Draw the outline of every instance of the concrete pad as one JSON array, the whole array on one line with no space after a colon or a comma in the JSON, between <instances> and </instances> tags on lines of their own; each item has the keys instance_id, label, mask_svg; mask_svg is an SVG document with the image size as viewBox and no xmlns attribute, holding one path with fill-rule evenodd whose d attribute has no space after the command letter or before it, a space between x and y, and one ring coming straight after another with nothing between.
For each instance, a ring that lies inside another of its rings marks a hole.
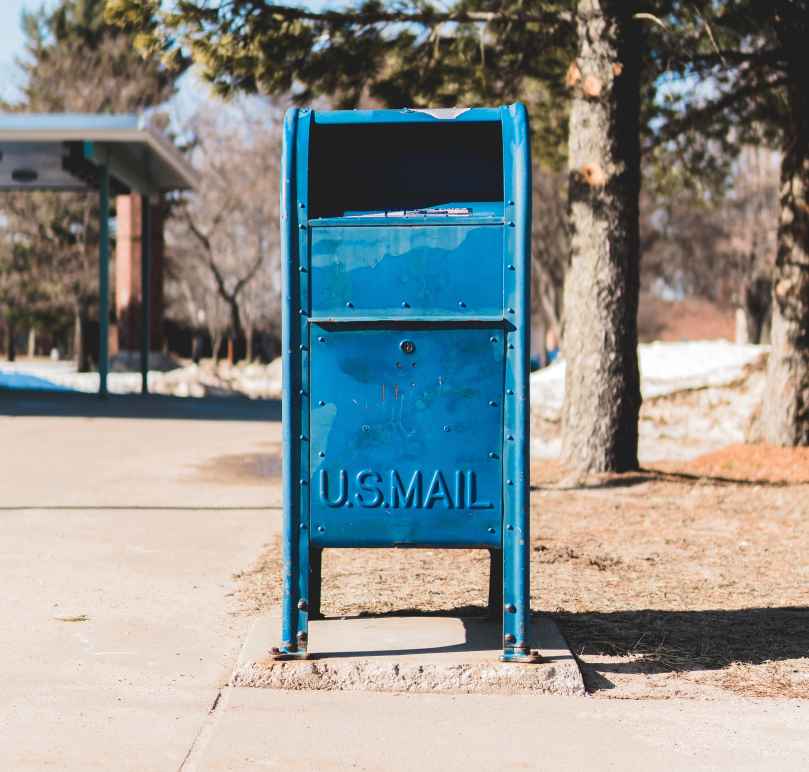
<instances>
[{"instance_id":1,"label":"concrete pad","mask_svg":"<svg viewBox=\"0 0 809 772\"><path fill-rule=\"evenodd\" d=\"M552 619L544 615L535 620L533 641L538 644L542 662L534 664L500 662L500 624L489 619L425 616L328 619L310 623L310 659L278 661L269 656L270 649L280 641L280 619L278 610L256 620L250 632L231 685L296 690L487 693L536 693L572 696L585 694L584 683L577 663Z\"/></svg>"}]
</instances>

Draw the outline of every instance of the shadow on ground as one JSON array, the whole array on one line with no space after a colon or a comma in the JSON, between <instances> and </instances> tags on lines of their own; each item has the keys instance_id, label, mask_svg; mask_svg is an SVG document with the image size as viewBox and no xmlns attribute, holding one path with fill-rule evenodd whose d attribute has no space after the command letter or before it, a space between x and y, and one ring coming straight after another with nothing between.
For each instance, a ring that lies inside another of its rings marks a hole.
<instances>
[{"instance_id":1,"label":"shadow on ground","mask_svg":"<svg viewBox=\"0 0 809 772\"><path fill-rule=\"evenodd\" d=\"M731 666L762 665L809 658L809 606L727 610L673 611L647 610L600 613L576 613L558 612L551 615L568 641L571 649L579 658L588 693L616 689L612 678L623 675L645 675L707 671L719 672ZM376 614L359 613L359 617L429 616L462 618L473 639L478 629L491 635L492 626L481 626L487 615L487 607L469 605L429 611L406 609ZM488 639L477 641L482 649L496 649L499 642Z\"/></svg>"},{"instance_id":2,"label":"shadow on ground","mask_svg":"<svg viewBox=\"0 0 809 772\"><path fill-rule=\"evenodd\" d=\"M376 649L341 652L331 652L321 656L332 659L364 657L369 658L403 655L436 654L441 653L487 651L499 650L501 643L499 625L491 623L484 611L483 615L477 607L466 607L478 613L460 613L462 609L453 609L451 613L446 614L402 611L394 613L370 614L360 614L354 619L378 619L394 617L408 618L417 617L457 617L464 628L464 642L451 645L443 645L415 648L406 646L387 649ZM342 620L351 618L337 617Z\"/></svg>"},{"instance_id":3,"label":"shadow on ground","mask_svg":"<svg viewBox=\"0 0 809 772\"><path fill-rule=\"evenodd\" d=\"M809 606L727 610L673 611L647 610L600 613L553 613L554 617L568 640L574 653L579 656L633 657L630 661L608 662L591 662L585 666L589 691L613 687L606 675L612 673L665 673L722 669L734 663L757 665L773 661L809 658Z\"/></svg>"},{"instance_id":4,"label":"shadow on ground","mask_svg":"<svg viewBox=\"0 0 809 772\"><path fill-rule=\"evenodd\" d=\"M732 477L661 470L652 468L644 469L634 473L623 473L599 475L580 479L563 479L557 482L530 485L531 492L554 490L552 491L593 491L615 489L625 489L653 482L680 483L686 485L701 484L758 487L781 488L797 484L793 482L778 480L750 480Z\"/></svg>"},{"instance_id":5,"label":"shadow on ground","mask_svg":"<svg viewBox=\"0 0 809 772\"><path fill-rule=\"evenodd\" d=\"M648 610L599 613L578 613L558 612L551 614L568 640L574 653L580 656L599 655L637 658L630 662L598 664L595 669L601 672L639 673L718 669L733 663L758 664L775 660L809 658L809 607L777 607L727 610L675 611ZM361 612L353 616L360 618L410 617L455 617L472 622L485 620L489 614L488 606L465 605L436 610L400 609L378 613Z\"/></svg>"},{"instance_id":6,"label":"shadow on ground","mask_svg":"<svg viewBox=\"0 0 809 772\"><path fill-rule=\"evenodd\" d=\"M52 393L16 390L0 390L0 415L11 416L79 417L100 418L165 419L220 421L281 421L281 403L277 400L255 400L239 397L220 397L186 398L161 395L112 395L102 398L95 394L79 393Z\"/></svg>"}]
</instances>

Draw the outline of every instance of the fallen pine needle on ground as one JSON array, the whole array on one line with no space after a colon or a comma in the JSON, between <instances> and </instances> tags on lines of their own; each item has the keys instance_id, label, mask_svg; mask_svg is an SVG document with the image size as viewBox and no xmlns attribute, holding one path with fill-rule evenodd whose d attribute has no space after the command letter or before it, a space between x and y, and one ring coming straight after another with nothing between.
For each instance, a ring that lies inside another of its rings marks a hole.
<instances>
[{"instance_id":1,"label":"fallen pine needle on ground","mask_svg":"<svg viewBox=\"0 0 809 772\"><path fill-rule=\"evenodd\" d=\"M715 699L728 696L809 698L809 449L774 448L764 445L734 445L689 461L663 462L634 473L571 480L553 460L535 464L532 477L532 579L534 610L552 613L580 659L588 689L598 697ZM488 584L489 553L479 550L347 550L325 550L323 564L323 611L328 617L410 611L484 614ZM245 610L258 613L280 601L280 544L271 544L254 567L240 576L239 597Z\"/></svg>"}]
</instances>

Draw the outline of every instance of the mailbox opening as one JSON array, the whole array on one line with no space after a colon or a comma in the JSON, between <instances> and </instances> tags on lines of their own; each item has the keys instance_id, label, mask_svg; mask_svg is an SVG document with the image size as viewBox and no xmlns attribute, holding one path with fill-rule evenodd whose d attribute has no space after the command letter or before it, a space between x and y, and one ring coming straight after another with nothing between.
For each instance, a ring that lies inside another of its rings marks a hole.
<instances>
[{"instance_id":1,"label":"mailbox opening","mask_svg":"<svg viewBox=\"0 0 809 772\"><path fill-rule=\"evenodd\" d=\"M441 122L419 124L313 125L309 158L310 218L345 217L378 214L464 216L486 214L502 214L503 192L503 158L501 126L498 122Z\"/></svg>"}]
</instances>

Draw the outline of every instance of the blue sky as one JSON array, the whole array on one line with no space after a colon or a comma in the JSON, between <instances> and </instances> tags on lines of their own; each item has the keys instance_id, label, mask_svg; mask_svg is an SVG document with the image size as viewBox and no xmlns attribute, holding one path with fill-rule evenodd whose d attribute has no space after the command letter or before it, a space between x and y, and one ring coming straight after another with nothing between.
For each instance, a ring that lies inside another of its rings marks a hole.
<instances>
[{"instance_id":1,"label":"blue sky","mask_svg":"<svg viewBox=\"0 0 809 772\"><path fill-rule=\"evenodd\" d=\"M23 10L35 10L42 6L42 0L0 0L0 97L7 99L14 96L19 82L19 76L15 73L14 59L23 53L23 38L20 22L20 18Z\"/></svg>"},{"instance_id":2,"label":"blue sky","mask_svg":"<svg viewBox=\"0 0 809 772\"><path fill-rule=\"evenodd\" d=\"M23 39L20 19L23 11L36 11L44 5L49 6L54 5L54 0L0 0L0 96L4 99L11 99L16 95L20 80L13 60L23 53Z\"/></svg>"},{"instance_id":3,"label":"blue sky","mask_svg":"<svg viewBox=\"0 0 809 772\"><path fill-rule=\"evenodd\" d=\"M20 21L23 10L34 11L43 6L54 6L58 0L0 0L0 99L14 99L18 92L20 77L14 63L15 59L23 54L24 44ZM185 76L180 95L174 107L182 113L186 113L193 109L194 104L207 97L207 90L196 78ZM329 2L329 0L310 0L297 3L315 9L344 6L344 2Z\"/></svg>"},{"instance_id":4,"label":"blue sky","mask_svg":"<svg viewBox=\"0 0 809 772\"><path fill-rule=\"evenodd\" d=\"M20 18L23 10L36 10L44 4L49 7L55 4L55 0L0 0L0 98L9 99L16 94L19 83L19 77L15 71L14 59L23 53L23 36L21 31ZM316 9L331 6L336 8L345 4L341 2L329 2L329 0L311 0L299 4Z\"/></svg>"},{"instance_id":5,"label":"blue sky","mask_svg":"<svg viewBox=\"0 0 809 772\"><path fill-rule=\"evenodd\" d=\"M20 77L14 61L24 53L24 40L21 27L21 15L24 10L35 11L44 6L54 6L58 0L0 0L0 98L13 100L18 93ZM205 87L187 76L176 107L182 112L190 112L197 100L205 97Z\"/></svg>"}]
</instances>

